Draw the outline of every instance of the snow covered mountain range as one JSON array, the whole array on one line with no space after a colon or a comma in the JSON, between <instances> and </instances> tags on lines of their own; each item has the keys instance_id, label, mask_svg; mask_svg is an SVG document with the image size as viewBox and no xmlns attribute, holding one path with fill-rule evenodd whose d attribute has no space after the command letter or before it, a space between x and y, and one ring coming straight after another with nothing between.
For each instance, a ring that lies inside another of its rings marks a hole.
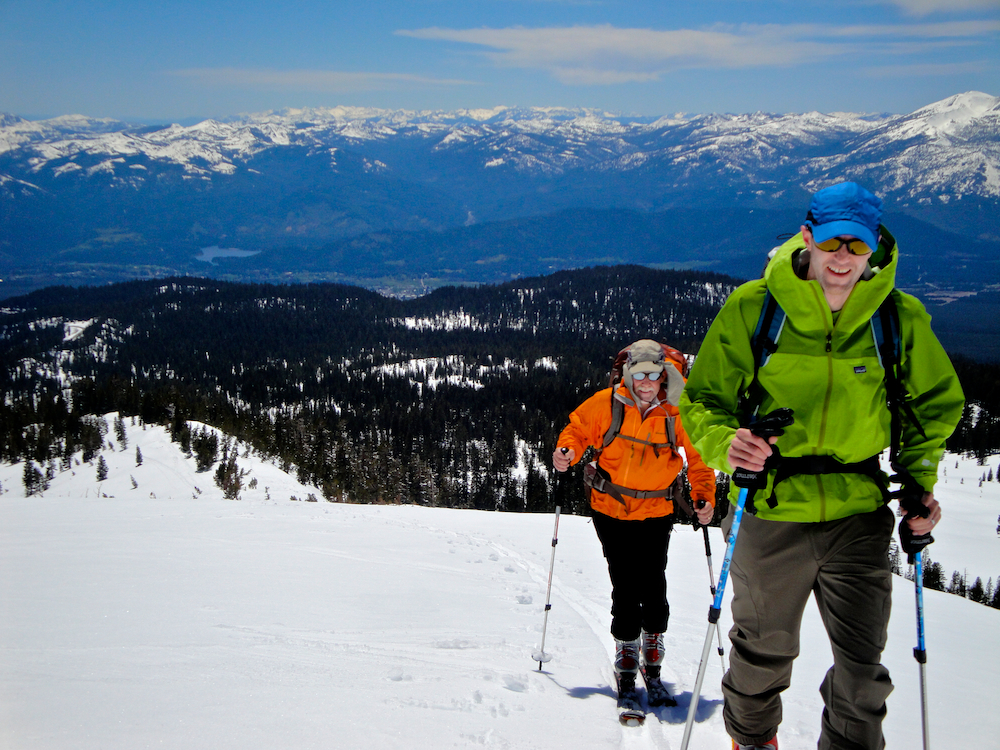
<instances>
[{"instance_id":1,"label":"snow covered mountain range","mask_svg":"<svg viewBox=\"0 0 1000 750\"><path fill-rule=\"evenodd\" d=\"M451 233L469 264L480 262L479 273L456 278L461 281L495 281L510 277L511 270L491 276L489 259L506 251L469 241L471 226L488 223L499 236L509 233L509 221L543 220L556 230L578 220L561 212L578 211L626 236L612 260L628 260L651 245L648 236L630 243L621 215L598 215L609 210L630 212L629 224L660 220L652 242L661 260L738 273L747 271L728 251L706 256L703 245L681 258L669 239L680 234L699 234L725 214L735 245L758 254L776 232L797 227L808 193L839 178L861 181L886 199L889 216L903 216L913 235L903 247L962 243L973 257L991 256L1000 240L1000 97L968 91L904 115L829 113L671 116L656 119L627 117L598 111L549 108L412 112L356 108L290 109L183 126L134 126L112 120L70 116L35 122L0 114L0 215L6 230L0 238L0 270L9 277L58 276L72 283L134 276L215 271L199 254L205 246L261 254L250 261L222 261L237 278L272 278L282 273L351 280L408 275L400 268L417 257L440 255L441 235ZM547 248L548 266L532 260L519 273L530 274L601 261L600 248L564 264L558 246ZM446 283L455 258L418 270L433 283ZM338 262L337 254L350 256L363 270ZM411 243L403 251L397 232L409 233ZM373 245L391 249L387 256L370 253ZM414 233L421 237L418 252L411 246Z\"/></svg>"}]
</instances>

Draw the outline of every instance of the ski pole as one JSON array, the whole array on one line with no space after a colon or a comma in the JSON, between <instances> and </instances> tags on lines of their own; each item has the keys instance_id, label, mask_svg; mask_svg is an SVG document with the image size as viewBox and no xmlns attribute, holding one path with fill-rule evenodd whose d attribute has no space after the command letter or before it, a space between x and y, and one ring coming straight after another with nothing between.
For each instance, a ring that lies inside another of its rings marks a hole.
<instances>
[{"instance_id":1,"label":"ski pole","mask_svg":"<svg viewBox=\"0 0 1000 750\"><path fill-rule=\"evenodd\" d=\"M922 491L904 487L900 494L900 502L907 514L899 524L899 530L901 545L908 556L908 563L914 566L914 575L917 630L917 645L912 652L919 666L919 679L923 742L923 750L929 750L929 727L928 698L926 680L926 654L924 620L923 583L923 568L922 561L923 549L935 540L930 534L914 535L908 525L907 519L912 516L926 517L930 511L920 501Z\"/></svg>"},{"instance_id":2,"label":"ski pole","mask_svg":"<svg viewBox=\"0 0 1000 750\"><path fill-rule=\"evenodd\" d=\"M713 569L712 556L709 533L707 525L700 525L703 532L709 574L710 578L710 591L714 599L716 592L715 578ZM719 655L723 673L725 673L724 650L721 635L721 627L717 621L715 629L716 630L718 645L717 650ZM697 508L703 508L706 503L703 499L697 502Z\"/></svg>"},{"instance_id":3,"label":"ski pole","mask_svg":"<svg viewBox=\"0 0 1000 750\"><path fill-rule=\"evenodd\" d=\"M709 611L708 620L709 624L704 643L695 684L690 703L680 750L687 750L703 683L706 664L711 647L713 630L718 630L718 620L721 613L721 607L732 556L748 493L747 487L741 487L728 540L727 547L720 573L719 585L714 593L714 599Z\"/></svg>"},{"instance_id":4,"label":"ski pole","mask_svg":"<svg viewBox=\"0 0 1000 750\"><path fill-rule=\"evenodd\" d=\"M693 726L712 642L712 630L717 627L734 550L744 510L750 489L755 490L766 486L768 471L767 466L757 473L738 468L733 474L733 482L739 486L740 490L727 543L727 547L720 572L719 582L708 616L709 623L686 721L680 750L687 750ZM750 428L754 435L765 438L783 435L783 428L792 423L792 411L786 408L776 410L754 423ZM772 459L777 460L779 453L776 444L772 449Z\"/></svg>"},{"instance_id":5,"label":"ski pole","mask_svg":"<svg viewBox=\"0 0 1000 750\"><path fill-rule=\"evenodd\" d=\"M539 671L542 671L542 667L543 663L550 661L552 657L545 653L544 649L547 626L548 615L551 608L551 593L555 554L558 541L558 526L561 507L556 505L555 512L555 521L552 542L551 541L552 548L546 598L541 645L538 651L533 654L533 659L539 662Z\"/></svg>"},{"instance_id":6,"label":"ski pole","mask_svg":"<svg viewBox=\"0 0 1000 750\"><path fill-rule=\"evenodd\" d=\"M914 565L917 626L917 646L913 649L914 656L919 666L919 680L923 737L923 750L929 750L929 730L928 701L926 678L926 656L924 622L923 595L923 583L922 552L910 555L910 560Z\"/></svg>"}]
</instances>

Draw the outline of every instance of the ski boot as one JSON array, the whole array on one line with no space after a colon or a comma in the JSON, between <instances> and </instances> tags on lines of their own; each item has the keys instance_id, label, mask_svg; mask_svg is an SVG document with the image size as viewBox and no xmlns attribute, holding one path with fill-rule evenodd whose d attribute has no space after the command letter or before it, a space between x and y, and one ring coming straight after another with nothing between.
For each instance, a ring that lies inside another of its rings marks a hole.
<instances>
[{"instance_id":1,"label":"ski boot","mask_svg":"<svg viewBox=\"0 0 1000 750\"><path fill-rule=\"evenodd\" d=\"M616 654L614 666L618 699L617 704L620 722L627 726L638 726L642 724L645 718L645 713L642 708L636 686L636 674L639 668L640 654L640 640L624 641L616 640Z\"/></svg>"},{"instance_id":2,"label":"ski boot","mask_svg":"<svg viewBox=\"0 0 1000 750\"><path fill-rule=\"evenodd\" d=\"M669 692L661 679L661 667L664 657L664 646L663 633L644 633L642 637L642 663L640 669L647 688L647 701L650 706L676 706L677 702Z\"/></svg>"}]
</instances>

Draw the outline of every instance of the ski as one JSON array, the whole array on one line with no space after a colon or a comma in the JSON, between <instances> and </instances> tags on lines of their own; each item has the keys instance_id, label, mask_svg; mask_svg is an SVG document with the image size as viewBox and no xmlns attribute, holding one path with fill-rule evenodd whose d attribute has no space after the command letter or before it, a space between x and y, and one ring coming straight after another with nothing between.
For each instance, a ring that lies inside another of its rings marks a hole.
<instances>
[{"instance_id":1,"label":"ski","mask_svg":"<svg viewBox=\"0 0 1000 750\"><path fill-rule=\"evenodd\" d=\"M617 703L620 723L625 726L641 726L645 719L645 713L641 705L635 683L635 673L621 673L616 675L617 690L618 698Z\"/></svg>"},{"instance_id":2,"label":"ski","mask_svg":"<svg viewBox=\"0 0 1000 750\"><path fill-rule=\"evenodd\" d=\"M659 666L650 666L641 668L642 675L647 688L647 702L650 707L657 707L662 706L673 707L678 705L676 699L672 696L667 688L661 680Z\"/></svg>"}]
</instances>

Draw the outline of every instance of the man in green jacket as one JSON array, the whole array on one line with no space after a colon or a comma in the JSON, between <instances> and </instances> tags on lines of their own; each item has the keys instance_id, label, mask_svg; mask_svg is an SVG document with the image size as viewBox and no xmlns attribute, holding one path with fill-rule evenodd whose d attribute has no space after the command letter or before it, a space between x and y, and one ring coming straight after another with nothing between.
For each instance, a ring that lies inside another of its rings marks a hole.
<instances>
[{"instance_id":1,"label":"man in green jacket","mask_svg":"<svg viewBox=\"0 0 1000 750\"><path fill-rule=\"evenodd\" d=\"M775 484L776 469L768 464L768 485L757 494L756 515L744 516L731 565L734 598L731 666L723 681L725 723L737 749L777 748L777 731L781 718L781 692L789 686L793 661L798 652L801 617L810 593L814 595L833 649L834 663L820 688L825 704L819 750L872 750L885 747L881 725L892 684L881 659L890 611L891 577L887 555L894 524L893 512L885 505L886 475L843 465L861 463L869 468L891 442L891 419L882 364L869 321L889 294L893 294L900 323L902 380L916 421L904 414L897 464L909 472L927 517L908 514L906 522L913 535L926 535L941 519L941 508L932 495L946 441L961 417L964 399L954 368L931 329L929 316L918 300L893 288L898 255L893 239L881 225L882 201L855 183L841 183L815 193L801 232L776 250L762 279L743 284L730 296L706 336L681 399L681 415L692 442L707 464L730 475L735 468L762 471L776 441L782 459L819 455L824 473L793 473ZM787 314L775 352L757 372L751 342L768 290ZM748 431L749 409L763 415L783 406L794 410L794 422L781 437L764 440Z\"/></svg>"}]
</instances>

